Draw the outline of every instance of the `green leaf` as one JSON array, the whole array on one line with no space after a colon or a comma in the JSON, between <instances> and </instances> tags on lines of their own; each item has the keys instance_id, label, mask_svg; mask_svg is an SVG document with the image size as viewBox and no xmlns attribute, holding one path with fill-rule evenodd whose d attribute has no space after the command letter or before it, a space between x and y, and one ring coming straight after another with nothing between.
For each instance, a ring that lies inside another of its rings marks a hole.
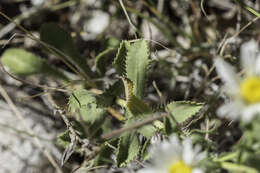
<instances>
[{"instance_id":1,"label":"green leaf","mask_svg":"<svg viewBox=\"0 0 260 173\"><path fill-rule=\"evenodd\" d=\"M109 48L117 48L120 44L120 40L118 40L118 39L114 37L109 37L111 38L108 38L105 42L106 47Z\"/></svg>"},{"instance_id":2,"label":"green leaf","mask_svg":"<svg viewBox=\"0 0 260 173\"><path fill-rule=\"evenodd\" d=\"M116 147L116 144L118 140L113 139L113 140L106 142L105 143L101 145L101 148L97 156L95 157L94 162L94 166L98 166L107 164L112 162L113 164L111 157L112 153L113 155L114 149L110 147L112 146Z\"/></svg>"},{"instance_id":3,"label":"green leaf","mask_svg":"<svg viewBox=\"0 0 260 173\"><path fill-rule=\"evenodd\" d=\"M8 67L11 73L18 75L29 76L27 75L40 74L38 73L50 75L56 77L66 80L67 78L60 72L53 67L52 67L43 59L38 56L23 49L17 48L10 48L5 51L2 55L2 63Z\"/></svg>"},{"instance_id":4,"label":"green leaf","mask_svg":"<svg viewBox=\"0 0 260 173\"><path fill-rule=\"evenodd\" d=\"M58 24L53 23L49 23L47 24L43 24L40 30L40 36L42 41L54 47L68 56L69 59L66 60L68 60L79 68L79 70L88 75L88 76L92 76L92 73L89 67L86 62L81 56L77 48L74 43L72 38L70 34L62 28L57 25ZM56 52L57 53L59 54L60 53Z\"/></svg>"},{"instance_id":5,"label":"green leaf","mask_svg":"<svg viewBox=\"0 0 260 173\"><path fill-rule=\"evenodd\" d=\"M136 133L128 133L123 135L122 135L119 140L118 146L118 150L116 156L117 165L120 167L125 166L125 165L136 157L137 157L138 154L140 149L140 146L137 135Z\"/></svg>"},{"instance_id":6,"label":"green leaf","mask_svg":"<svg viewBox=\"0 0 260 173\"><path fill-rule=\"evenodd\" d=\"M128 50L126 58L126 72L127 78L128 78L133 82L134 86L133 91L134 95L141 99L144 95L144 92L146 80L146 75L148 68L149 63L148 48L147 42L144 40L139 40L137 41L126 50Z\"/></svg>"},{"instance_id":7,"label":"green leaf","mask_svg":"<svg viewBox=\"0 0 260 173\"><path fill-rule=\"evenodd\" d=\"M129 115L133 115L135 117L147 117L145 116L152 113L152 109L145 103L134 95L133 90L133 85L132 81L127 78L122 77L121 79L123 80L124 85L125 89L126 101L126 105L128 110L131 114Z\"/></svg>"},{"instance_id":8,"label":"green leaf","mask_svg":"<svg viewBox=\"0 0 260 173\"><path fill-rule=\"evenodd\" d=\"M114 84L110 86L106 89L105 90L103 93L95 97L97 98L97 103L98 107L105 107L112 106L116 98L117 97L118 97L123 93L124 89L124 88L123 84L121 80L119 80L114 83Z\"/></svg>"},{"instance_id":9,"label":"green leaf","mask_svg":"<svg viewBox=\"0 0 260 173\"><path fill-rule=\"evenodd\" d=\"M143 146L142 148L141 155L141 156L144 161L150 159L150 151L149 153L150 140L146 140L146 141Z\"/></svg>"},{"instance_id":10,"label":"green leaf","mask_svg":"<svg viewBox=\"0 0 260 173\"><path fill-rule=\"evenodd\" d=\"M79 110L84 121L93 123L96 121L101 119L105 113L106 111L105 109L101 108L98 107L97 104L96 96L92 93L86 90L82 89L81 90L77 90L73 91L73 92L69 99L69 111L73 113L77 111L75 110Z\"/></svg>"},{"instance_id":11,"label":"green leaf","mask_svg":"<svg viewBox=\"0 0 260 173\"><path fill-rule=\"evenodd\" d=\"M120 44L120 46L117 53L115 58L113 62L113 65L119 75L121 76L126 73L125 66L125 62L127 53L127 49L130 47L130 43L127 41L122 41Z\"/></svg>"},{"instance_id":12,"label":"green leaf","mask_svg":"<svg viewBox=\"0 0 260 173\"><path fill-rule=\"evenodd\" d=\"M149 139L154 135L157 130L154 126L150 124L151 125L146 125L137 130L137 131L147 138L148 139Z\"/></svg>"},{"instance_id":13,"label":"green leaf","mask_svg":"<svg viewBox=\"0 0 260 173\"><path fill-rule=\"evenodd\" d=\"M84 121L94 123L94 122L103 118L104 118L104 113L105 115L106 110L101 108L98 108L96 103L90 103L87 105L83 106L80 110L81 115Z\"/></svg>"},{"instance_id":14,"label":"green leaf","mask_svg":"<svg viewBox=\"0 0 260 173\"><path fill-rule=\"evenodd\" d=\"M58 144L61 146L65 148L67 148L71 142L70 135L68 134L70 134L69 130L65 130L67 131L60 133L62 134L59 134L57 138L58 140Z\"/></svg>"},{"instance_id":15,"label":"green leaf","mask_svg":"<svg viewBox=\"0 0 260 173\"><path fill-rule=\"evenodd\" d=\"M99 74L103 76L109 64L107 63L112 63L107 61L109 61L109 57L111 57L112 53L114 53L116 49L119 45L120 44L119 40L116 39L112 37L113 38L110 38L105 41L105 45L103 49L96 57L95 62L95 66Z\"/></svg>"},{"instance_id":16,"label":"green leaf","mask_svg":"<svg viewBox=\"0 0 260 173\"><path fill-rule=\"evenodd\" d=\"M164 128L165 134L169 135L168 136L173 133L176 132L177 132L177 128L175 123L172 119L172 118L165 117L163 118L164 122Z\"/></svg>"},{"instance_id":17,"label":"green leaf","mask_svg":"<svg viewBox=\"0 0 260 173\"><path fill-rule=\"evenodd\" d=\"M174 116L174 117L178 123L183 123L191 118L202 109L204 104L203 103L199 103L187 101L174 101L176 102L172 102L167 105L167 108L170 114Z\"/></svg>"},{"instance_id":18,"label":"green leaf","mask_svg":"<svg viewBox=\"0 0 260 173\"><path fill-rule=\"evenodd\" d=\"M145 116L143 115L152 114L152 110L151 109L148 105L138 98L134 96L132 96L129 101L128 103L127 101L127 107L132 114L137 117L147 117Z\"/></svg>"},{"instance_id":19,"label":"green leaf","mask_svg":"<svg viewBox=\"0 0 260 173\"><path fill-rule=\"evenodd\" d=\"M223 168L229 171L229 172L238 173L259 173L259 171L255 169L254 168L239 164L228 162L222 162L221 161L220 166Z\"/></svg>"},{"instance_id":20,"label":"green leaf","mask_svg":"<svg viewBox=\"0 0 260 173\"><path fill-rule=\"evenodd\" d=\"M106 54L107 55L114 51L116 49L112 48L107 48L107 49L103 51L96 56L95 62L95 66L99 74L103 76L106 70L107 64L107 58Z\"/></svg>"},{"instance_id":21,"label":"green leaf","mask_svg":"<svg viewBox=\"0 0 260 173\"><path fill-rule=\"evenodd\" d=\"M69 99L69 111L73 113L76 112L77 109L81 108L81 107L90 104L88 103L92 103L95 102L95 98L94 98L93 94L88 91L84 89L80 89L78 90L74 90L72 94Z\"/></svg>"},{"instance_id":22,"label":"green leaf","mask_svg":"<svg viewBox=\"0 0 260 173\"><path fill-rule=\"evenodd\" d=\"M63 147L66 148L68 147L71 142L70 133L70 132L71 131L67 130L63 132L58 135L57 140L58 144ZM86 137L84 131L84 129L78 121L72 121L71 124L72 122L72 126L73 128L81 138L85 138Z\"/></svg>"},{"instance_id":23,"label":"green leaf","mask_svg":"<svg viewBox=\"0 0 260 173\"><path fill-rule=\"evenodd\" d=\"M147 138L148 139L149 139L159 130L152 124L149 124L142 126L137 129L134 129L143 136ZM127 126L125 127L130 126L136 124L136 122L142 121L145 118L151 115L152 114L143 114L137 117L132 117L128 119L125 125Z\"/></svg>"}]
</instances>

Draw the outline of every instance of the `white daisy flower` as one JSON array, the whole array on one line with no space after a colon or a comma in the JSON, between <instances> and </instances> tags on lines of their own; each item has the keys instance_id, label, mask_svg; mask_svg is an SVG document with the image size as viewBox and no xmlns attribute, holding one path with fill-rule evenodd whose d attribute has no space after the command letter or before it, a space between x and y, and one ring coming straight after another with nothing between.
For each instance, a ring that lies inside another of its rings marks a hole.
<instances>
[{"instance_id":1,"label":"white daisy flower","mask_svg":"<svg viewBox=\"0 0 260 173\"><path fill-rule=\"evenodd\" d=\"M243 72L242 77L238 76L232 66L224 61L223 59L217 58L215 62L217 72L222 79L225 83L224 91L230 96L230 102L224 104L219 108L217 112L220 117L226 117L235 120L241 118L244 122L249 122L253 119L256 114L260 113L260 54L258 51L258 45L256 41L252 40L245 43L241 47L240 57L241 59L241 65Z\"/></svg>"},{"instance_id":2,"label":"white daisy flower","mask_svg":"<svg viewBox=\"0 0 260 173\"><path fill-rule=\"evenodd\" d=\"M177 137L178 136L173 135L170 139L169 141L164 141L153 145L150 151L151 152L152 164L148 165L147 164L147 168L144 168L138 171L138 173L201 173L205 172L203 170L196 167L201 160L205 157L205 153L200 152L201 148L198 144L194 147L193 148L192 142L190 138L186 138L181 144Z\"/></svg>"}]
</instances>

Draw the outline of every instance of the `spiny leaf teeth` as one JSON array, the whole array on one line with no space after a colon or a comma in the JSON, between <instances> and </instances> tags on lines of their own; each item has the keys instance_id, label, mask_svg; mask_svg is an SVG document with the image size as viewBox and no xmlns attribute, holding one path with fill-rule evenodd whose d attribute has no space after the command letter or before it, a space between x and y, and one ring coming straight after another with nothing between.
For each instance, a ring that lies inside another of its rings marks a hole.
<instances>
[{"instance_id":1,"label":"spiny leaf teeth","mask_svg":"<svg viewBox=\"0 0 260 173\"><path fill-rule=\"evenodd\" d=\"M127 109L130 111L131 115L136 116L140 116L142 117L147 115L148 114L152 113L152 109L140 99L133 94L133 85L132 81L125 77L121 77L121 78L123 82L125 87L126 103Z\"/></svg>"},{"instance_id":2,"label":"spiny leaf teeth","mask_svg":"<svg viewBox=\"0 0 260 173\"><path fill-rule=\"evenodd\" d=\"M133 95L133 82L127 78L125 77L121 77L122 80L125 88L125 94L126 100L128 103L130 99Z\"/></svg>"},{"instance_id":3,"label":"spiny leaf teeth","mask_svg":"<svg viewBox=\"0 0 260 173\"><path fill-rule=\"evenodd\" d=\"M173 115L178 123L183 123L194 116L195 115L203 108L204 104L205 103L198 103L190 101L173 101L166 106L170 114L171 113Z\"/></svg>"},{"instance_id":4,"label":"spiny leaf teeth","mask_svg":"<svg viewBox=\"0 0 260 173\"><path fill-rule=\"evenodd\" d=\"M126 58L126 73L128 78L132 81L134 85L134 89L133 93L139 98L143 98L144 96L144 92L146 79L146 75L148 67L149 62L149 58L148 51L149 53L147 42L144 40L138 40L128 48L128 50Z\"/></svg>"},{"instance_id":5,"label":"spiny leaf teeth","mask_svg":"<svg viewBox=\"0 0 260 173\"><path fill-rule=\"evenodd\" d=\"M118 50L115 58L113 62L113 65L117 72L120 76L124 75L126 71L125 69L126 69L125 61L128 47L130 47L130 43L127 41L122 41L120 44L120 46Z\"/></svg>"}]
</instances>

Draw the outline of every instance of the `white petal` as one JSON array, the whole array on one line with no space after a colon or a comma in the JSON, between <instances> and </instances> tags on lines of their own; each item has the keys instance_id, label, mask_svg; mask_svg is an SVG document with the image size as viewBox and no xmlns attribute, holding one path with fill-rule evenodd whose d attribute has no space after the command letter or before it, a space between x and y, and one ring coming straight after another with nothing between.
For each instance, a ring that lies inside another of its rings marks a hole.
<instances>
[{"instance_id":1,"label":"white petal","mask_svg":"<svg viewBox=\"0 0 260 173\"><path fill-rule=\"evenodd\" d=\"M174 151L176 156L174 156L180 158L181 156L181 154L183 150L182 146L177 136L176 135L172 135L169 140L170 144L170 146L171 148L167 151L172 150Z\"/></svg>"},{"instance_id":2,"label":"white petal","mask_svg":"<svg viewBox=\"0 0 260 173\"><path fill-rule=\"evenodd\" d=\"M180 143L178 137L174 134L170 136L169 139L170 143L173 145L180 145Z\"/></svg>"},{"instance_id":3,"label":"white petal","mask_svg":"<svg viewBox=\"0 0 260 173\"><path fill-rule=\"evenodd\" d=\"M196 168L192 170L192 173L203 173L205 172L201 169Z\"/></svg>"},{"instance_id":4,"label":"white petal","mask_svg":"<svg viewBox=\"0 0 260 173\"><path fill-rule=\"evenodd\" d=\"M255 74L255 68L256 54L258 50L258 46L256 41L252 40L250 40L250 41L243 44L242 45L240 51L240 55L242 68L246 70L246 72L248 75L252 75Z\"/></svg>"},{"instance_id":5,"label":"white petal","mask_svg":"<svg viewBox=\"0 0 260 173\"><path fill-rule=\"evenodd\" d=\"M156 168L157 167L161 167L159 168L167 167L172 163L177 161L177 160L181 159L182 147L179 143L179 141L177 137L176 136L172 136L171 138L170 136L170 141L165 141L158 143L154 144L150 149L151 154L153 159L152 160Z\"/></svg>"},{"instance_id":6,"label":"white petal","mask_svg":"<svg viewBox=\"0 0 260 173\"><path fill-rule=\"evenodd\" d=\"M258 75L260 75L260 53L258 53L255 64L255 73Z\"/></svg>"},{"instance_id":7,"label":"white petal","mask_svg":"<svg viewBox=\"0 0 260 173\"><path fill-rule=\"evenodd\" d=\"M246 122L250 122L256 115L256 114L260 113L260 104L256 104L249 106L245 107L243 111L242 120Z\"/></svg>"},{"instance_id":8,"label":"white petal","mask_svg":"<svg viewBox=\"0 0 260 173\"><path fill-rule=\"evenodd\" d=\"M140 170L136 173L167 173L167 171L155 169L153 168L145 168Z\"/></svg>"},{"instance_id":9,"label":"white petal","mask_svg":"<svg viewBox=\"0 0 260 173\"><path fill-rule=\"evenodd\" d=\"M172 135L169 139L169 141L165 141L158 143L154 144L150 149L152 156L152 164L148 165L147 164L147 168L142 169L137 173L168 173L169 170L168 170L171 165L176 162L182 160L188 165L194 167L192 166L196 166L196 163L205 157L200 152L201 147L200 147L196 145L193 149L193 145L191 139L189 138L184 139L182 143L176 135Z\"/></svg>"},{"instance_id":10,"label":"white petal","mask_svg":"<svg viewBox=\"0 0 260 173\"><path fill-rule=\"evenodd\" d=\"M218 116L221 117L225 117L233 120L237 120L241 115L241 111L243 110L244 106L245 105L241 102L237 100L238 101L234 101L227 103L223 104L217 111Z\"/></svg>"},{"instance_id":11,"label":"white petal","mask_svg":"<svg viewBox=\"0 0 260 173\"><path fill-rule=\"evenodd\" d=\"M183 159L186 164L191 165L193 164L193 161L196 153L193 152L193 148L191 139L190 138L186 138L183 142Z\"/></svg>"},{"instance_id":12,"label":"white petal","mask_svg":"<svg viewBox=\"0 0 260 173\"><path fill-rule=\"evenodd\" d=\"M204 151L203 153L201 150L201 146L200 145L196 145L193 150L195 151L193 151L195 155L195 157L193 161L193 165L195 165L199 162L206 157L206 152Z\"/></svg>"},{"instance_id":13,"label":"white petal","mask_svg":"<svg viewBox=\"0 0 260 173\"><path fill-rule=\"evenodd\" d=\"M219 58L216 58L215 62L216 68L216 70L218 74L230 89L231 90L238 90L239 88L239 81L234 69L230 64L226 63L223 59Z\"/></svg>"}]
</instances>

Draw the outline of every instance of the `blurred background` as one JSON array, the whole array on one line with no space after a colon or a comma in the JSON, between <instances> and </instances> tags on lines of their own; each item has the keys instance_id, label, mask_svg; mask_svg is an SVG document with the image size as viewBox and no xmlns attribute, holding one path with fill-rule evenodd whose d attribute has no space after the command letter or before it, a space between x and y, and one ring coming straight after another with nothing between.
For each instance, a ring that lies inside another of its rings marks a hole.
<instances>
[{"instance_id":1,"label":"blurred background","mask_svg":"<svg viewBox=\"0 0 260 173\"><path fill-rule=\"evenodd\" d=\"M41 25L50 22L57 23L71 34L80 52L92 69L92 71L99 71L94 64L99 53L106 50L110 46L118 46L121 40L129 40L136 39L136 33L148 40L150 48L150 56L153 62L150 67L147 85L147 101L154 106L160 102L155 90L152 86L152 81L156 81L163 95L164 101L177 100L193 100L217 104L221 101L214 99L214 93L219 89L219 80L213 79L216 75L212 67L214 57L221 55L227 58L231 63L235 63L239 54L239 48L242 43L254 38L259 41L260 25L257 15L242 7L239 0L129 0L123 0L125 10L130 18L132 25L128 21L119 0L0 0L0 12L11 18L15 23L9 21L0 14L0 57L7 48L19 47L31 51L45 59L50 63L72 73L60 60L44 51L39 43L29 38L16 24L20 24L38 38ZM44 90L36 86L16 80L5 72L0 71L0 173L12 173L16 172L33 173L39 173L70 172L80 166L84 157L77 155L73 155L68 162L61 168L60 164L64 149L57 144L57 135L65 130L66 126L60 117L54 114L54 109L46 95L42 94ZM106 87L111 83L110 78L114 73L111 63L116 52L106 54L106 71L97 79L102 78ZM34 84L42 84L55 87L59 85L57 81L38 75L24 79ZM244 0L245 5L257 11L260 9L260 0ZM118 169L114 168L109 170L103 169L99 172L134 172L131 168ZM220 146L220 150L228 150L233 141L225 141ZM241 134L235 130L235 123L228 128L235 138ZM66 103L68 97L56 94L57 100ZM223 139L223 136L215 136L216 141ZM52 164L48 154L54 159ZM246 30L240 30L247 25ZM8 98L13 102L7 102ZM5 92L9 96L4 96Z\"/></svg>"}]
</instances>

